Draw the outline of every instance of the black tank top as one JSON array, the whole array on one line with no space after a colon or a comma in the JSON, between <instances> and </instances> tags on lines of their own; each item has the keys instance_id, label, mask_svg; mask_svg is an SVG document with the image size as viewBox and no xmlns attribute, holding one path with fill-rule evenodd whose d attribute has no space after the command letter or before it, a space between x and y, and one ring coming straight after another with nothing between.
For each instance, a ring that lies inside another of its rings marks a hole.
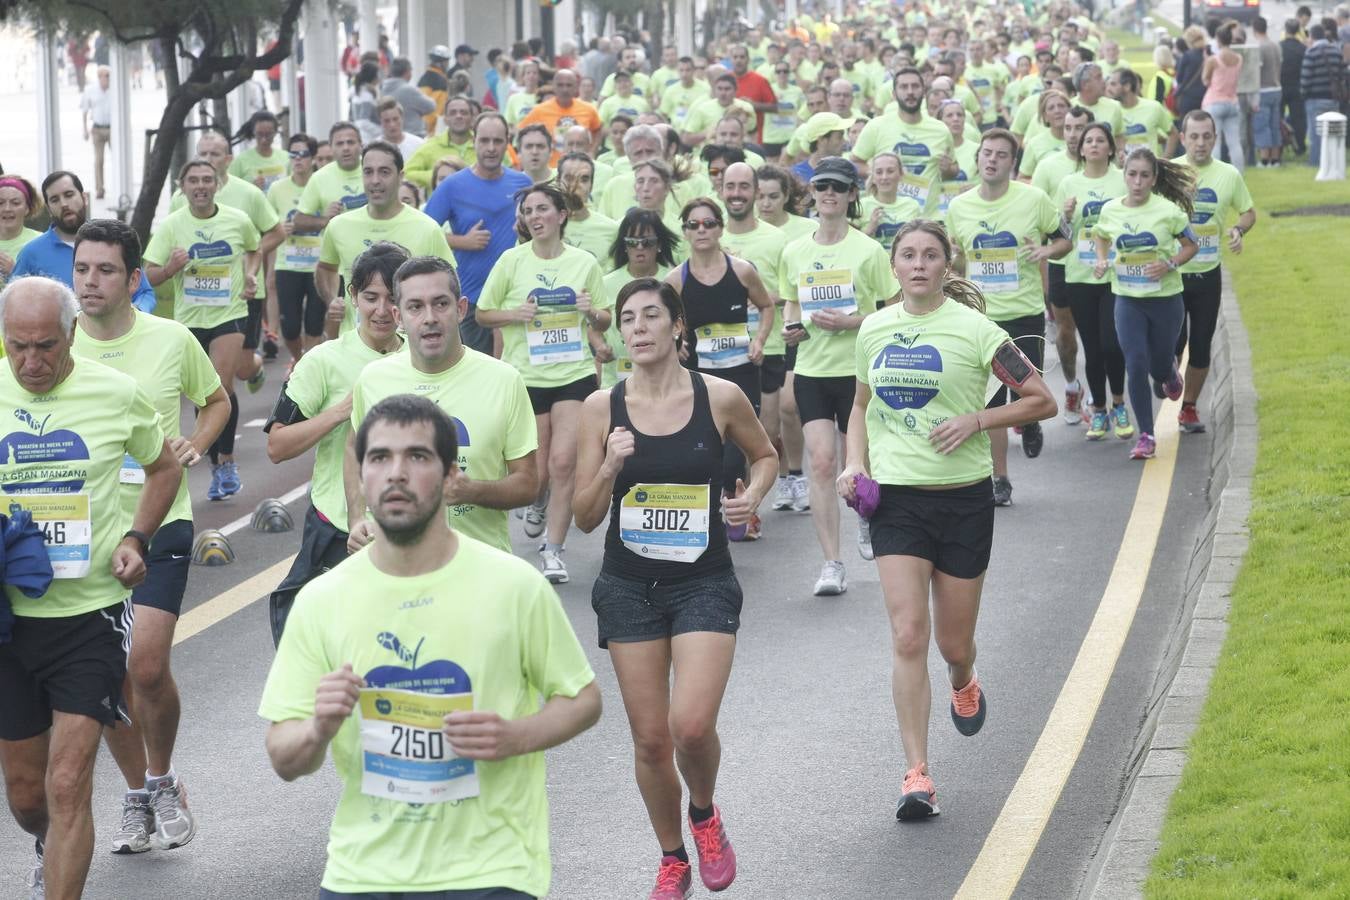
<instances>
[{"instance_id":1,"label":"black tank top","mask_svg":"<svg viewBox=\"0 0 1350 900\"><path fill-rule=\"evenodd\" d=\"M636 452L626 460L614 484L602 571L623 577L649 581L671 581L719 573L732 567L720 505L722 490L722 439L713 416L706 383L699 373L689 372L694 394L693 410L687 423L672 435L647 436L634 427L627 413L625 395L626 379L611 389L610 408L611 428L624 427L635 436ZM707 487L707 546L693 562L662 558L674 548L688 546L692 510L659 499L660 490L633 491L635 485L666 485ZM634 495L627 510L628 522L621 522L625 515L623 504L631 490ZM646 547L650 555L629 548L633 545Z\"/></svg>"},{"instance_id":2,"label":"black tank top","mask_svg":"<svg viewBox=\"0 0 1350 900\"><path fill-rule=\"evenodd\" d=\"M706 285L693 276L687 259L682 266L683 287L681 297L685 312L685 321L691 332L708 325L717 324L744 325L748 322L749 292L736 275L729 255L724 253L727 268L721 279L714 285ZM686 364L690 368L698 368L697 335Z\"/></svg>"}]
</instances>

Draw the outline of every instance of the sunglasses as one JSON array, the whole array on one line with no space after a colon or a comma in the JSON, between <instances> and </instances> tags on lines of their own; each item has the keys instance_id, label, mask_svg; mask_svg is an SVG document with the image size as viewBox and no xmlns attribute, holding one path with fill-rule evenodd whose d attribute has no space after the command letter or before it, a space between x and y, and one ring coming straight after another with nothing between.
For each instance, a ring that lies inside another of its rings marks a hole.
<instances>
[{"instance_id":1,"label":"sunglasses","mask_svg":"<svg viewBox=\"0 0 1350 900\"><path fill-rule=\"evenodd\" d=\"M696 220L688 220L682 223L685 231L695 231L700 229L711 230L715 228L720 227L720 223L714 218L710 217Z\"/></svg>"},{"instance_id":2,"label":"sunglasses","mask_svg":"<svg viewBox=\"0 0 1350 900\"><path fill-rule=\"evenodd\" d=\"M812 183L813 188L821 192L832 192L840 194L846 194L852 189L853 185L841 181L831 180L821 180Z\"/></svg>"},{"instance_id":3,"label":"sunglasses","mask_svg":"<svg viewBox=\"0 0 1350 900\"><path fill-rule=\"evenodd\" d=\"M789 74L791 70L788 68L778 68L774 70L776 74Z\"/></svg>"},{"instance_id":4,"label":"sunglasses","mask_svg":"<svg viewBox=\"0 0 1350 900\"><path fill-rule=\"evenodd\" d=\"M651 248L657 246L658 242L655 237L626 237L623 239L626 246L632 248Z\"/></svg>"},{"instance_id":5,"label":"sunglasses","mask_svg":"<svg viewBox=\"0 0 1350 900\"><path fill-rule=\"evenodd\" d=\"M725 167L717 166L710 166L708 169L709 176L714 178L720 175L725 171Z\"/></svg>"},{"instance_id":6,"label":"sunglasses","mask_svg":"<svg viewBox=\"0 0 1350 900\"><path fill-rule=\"evenodd\" d=\"M310 157L314 155L307 151L289 151L289 157L292 159L301 159Z\"/></svg>"}]
</instances>

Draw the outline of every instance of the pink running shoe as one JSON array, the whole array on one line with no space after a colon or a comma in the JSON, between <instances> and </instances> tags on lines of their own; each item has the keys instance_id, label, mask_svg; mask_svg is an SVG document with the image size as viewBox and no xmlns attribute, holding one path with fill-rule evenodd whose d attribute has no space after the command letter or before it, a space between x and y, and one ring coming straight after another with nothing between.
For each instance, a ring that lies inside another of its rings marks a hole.
<instances>
[{"instance_id":1,"label":"pink running shoe","mask_svg":"<svg viewBox=\"0 0 1350 900\"><path fill-rule=\"evenodd\" d=\"M1156 442L1152 435L1145 433L1140 433L1139 437L1135 445L1130 454L1130 459L1143 460L1155 458L1156 448Z\"/></svg>"},{"instance_id":2,"label":"pink running shoe","mask_svg":"<svg viewBox=\"0 0 1350 900\"><path fill-rule=\"evenodd\" d=\"M938 815L940 811L937 805L935 787L927 772L926 765L922 763L906 772L902 785L902 796L897 806L896 819L903 821L919 820Z\"/></svg>"},{"instance_id":3,"label":"pink running shoe","mask_svg":"<svg viewBox=\"0 0 1350 900\"><path fill-rule=\"evenodd\" d=\"M700 824L690 823L698 857L700 877L707 889L714 892L724 890L732 884L736 875L736 856L725 830L719 809L715 805L712 817Z\"/></svg>"},{"instance_id":4,"label":"pink running shoe","mask_svg":"<svg viewBox=\"0 0 1350 900\"><path fill-rule=\"evenodd\" d=\"M657 874L656 884L649 896L648 900L685 900L690 894L692 883L692 873L690 864L673 856L664 856Z\"/></svg>"}]
</instances>

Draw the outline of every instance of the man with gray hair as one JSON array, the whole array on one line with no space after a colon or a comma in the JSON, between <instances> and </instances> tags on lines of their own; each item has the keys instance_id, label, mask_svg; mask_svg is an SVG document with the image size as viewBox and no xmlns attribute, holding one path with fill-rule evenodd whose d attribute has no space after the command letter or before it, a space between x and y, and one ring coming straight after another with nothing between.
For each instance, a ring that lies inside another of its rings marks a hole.
<instances>
[{"instance_id":1,"label":"man with gray hair","mask_svg":"<svg viewBox=\"0 0 1350 900\"><path fill-rule=\"evenodd\" d=\"M30 579L9 571L3 605L13 613L8 640L0 644L0 759L9 806L19 826L35 838L35 865L28 879L35 897L75 898L82 894L92 856L94 830L91 805L93 769L103 729L125 719L122 691L131 632L130 590L145 578L147 547L176 495L182 467L168 445L151 401L132 378L99 363L71 355L79 303L70 288L50 278L30 277L13 281L0 295L6 365L0 373L0 419L10 425L0 444L7 512L13 524L30 520L42 534L46 559L34 559ZM130 523L120 508L119 480L127 457L144 467L145 485Z\"/></svg>"},{"instance_id":2,"label":"man with gray hair","mask_svg":"<svg viewBox=\"0 0 1350 900\"><path fill-rule=\"evenodd\" d=\"M387 78L381 83L380 92L382 96L395 98L402 109L405 131L420 138L426 137L426 125L424 117L434 114L438 111L436 101L411 84L412 66L410 60L405 57L397 57L390 64Z\"/></svg>"}]
</instances>

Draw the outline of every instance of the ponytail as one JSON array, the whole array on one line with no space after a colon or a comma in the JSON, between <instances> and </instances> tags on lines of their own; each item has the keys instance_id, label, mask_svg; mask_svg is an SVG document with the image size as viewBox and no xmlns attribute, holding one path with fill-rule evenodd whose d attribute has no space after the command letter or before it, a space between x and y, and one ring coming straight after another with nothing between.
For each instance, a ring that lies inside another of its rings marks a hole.
<instances>
[{"instance_id":1,"label":"ponytail","mask_svg":"<svg viewBox=\"0 0 1350 900\"><path fill-rule=\"evenodd\" d=\"M893 267L896 254L904 238L913 233L920 232L935 238L941 245L946 262L949 267L954 258L954 249L944 225L934 220L921 218L911 220L905 223L898 229L893 242L890 257ZM942 286L944 296L984 315L986 307L985 299L981 290L975 283L966 279L948 274L944 279Z\"/></svg>"},{"instance_id":2,"label":"ponytail","mask_svg":"<svg viewBox=\"0 0 1350 900\"><path fill-rule=\"evenodd\" d=\"M946 297L984 315L986 308L985 299L981 290L975 283L963 278L953 276L945 279L943 283L943 292Z\"/></svg>"},{"instance_id":3,"label":"ponytail","mask_svg":"<svg viewBox=\"0 0 1350 900\"><path fill-rule=\"evenodd\" d=\"M1147 148L1139 147L1129 153L1126 159L1126 167L1133 159L1143 159L1151 164L1155 177L1154 193L1170 201L1182 209L1190 219L1194 211L1195 176L1188 166L1159 158Z\"/></svg>"}]
</instances>

